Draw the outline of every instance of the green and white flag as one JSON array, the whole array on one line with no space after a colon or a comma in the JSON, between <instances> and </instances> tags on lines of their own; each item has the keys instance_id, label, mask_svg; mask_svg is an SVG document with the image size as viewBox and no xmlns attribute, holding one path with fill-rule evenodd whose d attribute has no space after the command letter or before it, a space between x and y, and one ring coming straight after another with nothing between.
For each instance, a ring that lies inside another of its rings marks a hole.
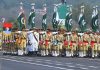
<instances>
[{"instance_id":1,"label":"green and white flag","mask_svg":"<svg viewBox=\"0 0 100 70\"><path fill-rule=\"evenodd\" d=\"M21 32L22 30L22 29L26 27L26 23L25 14L22 12L20 12L18 18L17 19L18 23L18 27Z\"/></svg>"},{"instance_id":2,"label":"green and white flag","mask_svg":"<svg viewBox=\"0 0 100 70\"><path fill-rule=\"evenodd\" d=\"M67 30L67 31L71 31L72 29L72 13L67 13L66 16L65 22L65 26Z\"/></svg>"},{"instance_id":3,"label":"green and white flag","mask_svg":"<svg viewBox=\"0 0 100 70\"><path fill-rule=\"evenodd\" d=\"M99 27L98 22L98 12L97 8L94 8L92 15L91 24L92 22L92 28L94 32L98 32L97 31Z\"/></svg>"},{"instance_id":4,"label":"green and white flag","mask_svg":"<svg viewBox=\"0 0 100 70\"><path fill-rule=\"evenodd\" d=\"M69 25L68 30L69 31L73 30L72 29L72 13L70 13L69 16L69 20L68 27Z\"/></svg>"},{"instance_id":5,"label":"green and white flag","mask_svg":"<svg viewBox=\"0 0 100 70\"><path fill-rule=\"evenodd\" d=\"M81 13L80 13L78 22L81 32L85 32L86 30L86 24L84 12L84 6L81 6Z\"/></svg>"},{"instance_id":6,"label":"green and white flag","mask_svg":"<svg viewBox=\"0 0 100 70\"><path fill-rule=\"evenodd\" d=\"M57 7L55 5L54 10L52 21L52 25L54 30L57 30L58 29L58 25L59 21L58 23L59 16L57 11Z\"/></svg>"},{"instance_id":7,"label":"green and white flag","mask_svg":"<svg viewBox=\"0 0 100 70\"><path fill-rule=\"evenodd\" d=\"M54 31L56 27L56 25L55 27L56 21L56 12L53 13L52 24Z\"/></svg>"},{"instance_id":8,"label":"green and white flag","mask_svg":"<svg viewBox=\"0 0 100 70\"><path fill-rule=\"evenodd\" d=\"M66 13L65 24L65 28L66 26L67 31L71 31L72 29L72 11L71 7L67 7L69 8L69 12Z\"/></svg>"},{"instance_id":9,"label":"green and white flag","mask_svg":"<svg viewBox=\"0 0 100 70\"><path fill-rule=\"evenodd\" d=\"M69 11L66 15L65 22L65 26L68 31L68 27L69 19Z\"/></svg>"},{"instance_id":10,"label":"green and white flag","mask_svg":"<svg viewBox=\"0 0 100 70\"><path fill-rule=\"evenodd\" d=\"M85 32L86 30L86 25L85 18L84 14L81 13L79 17L79 19L78 23L81 30L81 32Z\"/></svg>"},{"instance_id":11,"label":"green and white flag","mask_svg":"<svg viewBox=\"0 0 100 70\"><path fill-rule=\"evenodd\" d=\"M46 23L47 19L46 21L47 15L47 13L45 13L42 18L42 28L43 30L47 30L47 21Z\"/></svg>"},{"instance_id":12,"label":"green and white flag","mask_svg":"<svg viewBox=\"0 0 100 70\"><path fill-rule=\"evenodd\" d=\"M35 11L32 10L30 13L28 21L28 25L32 27L30 28L34 28L35 26Z\"/></svg>"}]
</instances>

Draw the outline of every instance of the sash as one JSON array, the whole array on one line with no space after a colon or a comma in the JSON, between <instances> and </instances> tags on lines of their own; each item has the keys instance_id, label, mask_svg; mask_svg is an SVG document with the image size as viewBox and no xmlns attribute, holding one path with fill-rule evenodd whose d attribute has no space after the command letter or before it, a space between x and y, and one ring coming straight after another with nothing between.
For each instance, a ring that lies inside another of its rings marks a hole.
<instances>
[{"instance_id":1,"label":"sash","mask_svg":"<svg viewBox=\"0 0 100 70\"><path fill-rule=\"evenodd\" d=\"M38 42L38 40L35 35L33 35L36 41Z\"/></svg>"}]
</instances>

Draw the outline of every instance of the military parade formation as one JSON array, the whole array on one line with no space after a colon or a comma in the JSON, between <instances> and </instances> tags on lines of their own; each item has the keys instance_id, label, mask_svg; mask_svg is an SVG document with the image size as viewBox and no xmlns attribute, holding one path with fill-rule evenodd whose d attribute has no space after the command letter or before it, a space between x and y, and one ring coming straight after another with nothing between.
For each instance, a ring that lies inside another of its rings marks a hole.
<instances>
[{"instance_id":1,"label":"military parade formation","mask_svg":"<svg viewBox=\"0 0 100 70\"><path fill-rule=\"evenodd\" d=\"M72 57L76 56L83 57L88 57L86 56L91 57L89 56L93 57L97 57L100 56L100 33L95 33L89 32L91 33L87 32L83 33L71 32L67 32L63 30L58 31L54 32L56 31L47 30L49 31L35 30L25 30L21 32L19 32L17 31L12 33L12 35L8 36L8 37L7 39L4 35L3 38L3 46L4 46L3 50L5 50L9 52L13 52L13 53L17 51L18 49L23 51L25 54L25 51L30 52L34 52L32 51L40 52L38 53L42 56L46 56L50 55L55 56L61 56L63 55L67 57Z\"/></svg>"},{"instance_id":2,"label":"military parade formation","mask_svg":"<svg viewBox=\"0 0 100 70\"><path fill-rule=\"evenodd\" d=\"M18 23L18 29L14 30L12 30L13 25L12 24L12 23L7 22L3 21L3 30L0 35L0 45L4 54L10 53L10 54L27 55L25 54L31 55L36 54L34 55L45 56L57 56L74 57L100 57L100 34L98 18L98 6L94 6L91 20L91 27L92 29L88 31L87 26L85 19L84 12L84 6L81 6L78 22L79 26L79 31L73 29L73 23L72 14L73 16L72 9L72 5L66 5L66 0L62 0L62 3L60 4L55 4L54 7L54 11L53 15L52 22L53 29L49 29L47 25L47 11L46 4L43 5L43 13L42 21L41 26L42 24L42 29L38 28L36 28L35 19L36 19L35 16L36 15L35 10L34 3L32 3L32 6L30 14L28 20L28 24L30 28L27 29L26 23L26 19L25 14L23 8L23 4L21 1L20 6L20 12L17 19Z\"/></svg>"}]
</instances>

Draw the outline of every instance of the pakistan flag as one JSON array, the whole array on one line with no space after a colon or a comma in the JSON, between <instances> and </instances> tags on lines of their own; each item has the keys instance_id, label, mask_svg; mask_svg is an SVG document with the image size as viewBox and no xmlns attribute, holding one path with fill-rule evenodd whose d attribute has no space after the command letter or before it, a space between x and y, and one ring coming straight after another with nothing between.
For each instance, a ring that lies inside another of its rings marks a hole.
<instances>
[{"instance_id":1,"label":"pakistan flag","mask_svg":"<svg viewBox=\"0 0 100 70\"><path fill-rule=\"evenodd\" d=\"M83 13L82 12L79 16L79 18L78 22L81 32L85 32L86 30L86 26L85 17Z\"/></svg>"},{"instance_id":2,"label":"pakistan flag","mask_svg":"<svg viewBox=\"0 0 100 70\"><path fill-rule=\"evenodd\" d=\"M47 13L45 13L42 18L42 28L43 30L47 30L47 22L46 24Z\"/></svg>"},{"instance_id":3,"label":"pakistan flag","mask_svg":"<svg viewBox=\"0 0 100 70\"><path fill-rule=\"evenodd\" d=\"M25 16L23 12L22 12L20 13L19 14L19 15L17 19L18 23L18 29L21 31L25 28L26 24L25 26L26 23Z\"/></svg>"},{"instance_id":4,"label":"pakistan flag","mask_svg":"<svg viewBox=\"0 0 100 70\"><path fill-rule=\"evenodd\" d=\"M29 17L28 21L28 25L32 28L36 27L35 26L35 12L33 11L31 11Z\"/></svg>"},{"instance_id":5,"label":"pakistan flag","mask_svg":"<svg viewBox=\"0 0 100 70\"><path fill-rule=\"evenodd\" d=\"M65 24L65 28L66 26L67 31L71 31L72 29L72 13L69 13L69 11L66 15Z\"/></svg>"},{"instance_id":6,"label":"pakistan flag","mask_svg":"<svg viewBox=\"0 0 100 70\"><path fill-rule=\"evenodd\" d=\"M93 12L91 21L92 25L91 23L93 32L97 32L98 28L99 30L98 19L98 11L97 10L93 10Z\"/></svg>"}]
</instances>

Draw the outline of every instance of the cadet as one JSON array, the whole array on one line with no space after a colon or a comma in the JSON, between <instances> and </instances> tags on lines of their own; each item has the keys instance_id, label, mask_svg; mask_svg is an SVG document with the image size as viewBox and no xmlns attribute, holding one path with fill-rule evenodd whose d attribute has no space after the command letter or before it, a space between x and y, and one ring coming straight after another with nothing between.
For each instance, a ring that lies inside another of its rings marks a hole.
<instances>
[{"instance_id":1,"label":"cadet","mask_svg":"<svg viewBox=\"0 0 100 70\"><path fill-rule=\"evenodd\" d=\"M78 38L76 33L74 31L71 36L71 56L74 57L72 56L76 55L77 49L77 44Z\"/></svg>"},{"instance_id":2,"label":"cadet","mask_svg":"<svg viewBox=\"0 0 100 70\"><path fill-rule=\"evenodd\" d=\"M83 57L83 38L82 33L78 35L78 47L79 53L79 57Z\"/></svg>"},{"instance_id":3,"label":"cadet","mask_svg":"<svg viewBox=\"0 0 100 70\"><path fill-rule=\"evenodd\" d=\"M94 51L94 56L97 57L98 53L97 54L98 42L98 36L96 32L94 35L95 40Z\"/></svg>"},{"instance_id":4,"label":"cadet","mask_svg":"<svg viewBox=\"0 0 100 70\"><path fill-rule=\"evenodd\" d=\"M57 52L58 50L58 43L57 39L57 35L54 31L52 38L52 56L58 56Z\"/></svg>"},{"instance_id":5,"label":"cadet","mask_svg":"<svg viewBox=\"0 0 100 70\"><path fill-rule=\"evenodd\" d=\"M45 52L47 56L49 55L50 43L50 32L48 30L46 34L45 45Z\"/></svg>"},{"instance_id":6,"label":"cadet","mask_svg":"<svg viewBox=\"0 0 100 70\"><path fill-rule=\"evenodd\" d=\"M69 34L68 33L64 35L63 48L65 50L65 54L68 58L70 56L70 52L69 43Z\"/></svg>"},{"instance_id":7,"label":"cadet","mask_svg":"<svg viewBox=\"0 0 100 70\"><path fill-rule=\"evenodd\" d=\"M26 39L27 35L27 31L29 30L25 29L27 30L23 30L22 33L22 40L21 45L22 43L24 53L26 54L26 49L27 37Z\"/></svg>"},{"instance_id":8,"label":"cadet","mask_svg":"<svg viewBox=\"0 0 100 70\"><path fill-rule=\"evenodd\" d=\"M62 51L63 41L63 34L59 31L57 35L58 46L57 53L59 55L61 55Z\"/></svg>"},{"instance_id":9,"label":"cadet","mask_svg":"<svg viewBox=\"0 0 100 70\"><path fill-rule=\"evenodd\" d=\"M100 32L98 35L98 55L100 58Z\"/></svg>"},{"instance_id":10,"label":"cadet","mask_svg":"<svg viewBox=\"0 0 100 70\"><path fill-rule=\"evenodd\" d=\"M45 32L41 32L40 35L40 45L39 43L40 47L40 50L41 56L46 56L45 51Z\"/></svg>"},{"instance_id":11,"label":"cadet","mask_svg":"<svg viewBox=\"0 0 100 70\"><path fill-rule=\"evenodd\" d=\"M86 57L87 55L88 48L89 46L89 42L90 38L88 33L84 33L83 38L83 57Z\"/></svg>"}]
</instances>

